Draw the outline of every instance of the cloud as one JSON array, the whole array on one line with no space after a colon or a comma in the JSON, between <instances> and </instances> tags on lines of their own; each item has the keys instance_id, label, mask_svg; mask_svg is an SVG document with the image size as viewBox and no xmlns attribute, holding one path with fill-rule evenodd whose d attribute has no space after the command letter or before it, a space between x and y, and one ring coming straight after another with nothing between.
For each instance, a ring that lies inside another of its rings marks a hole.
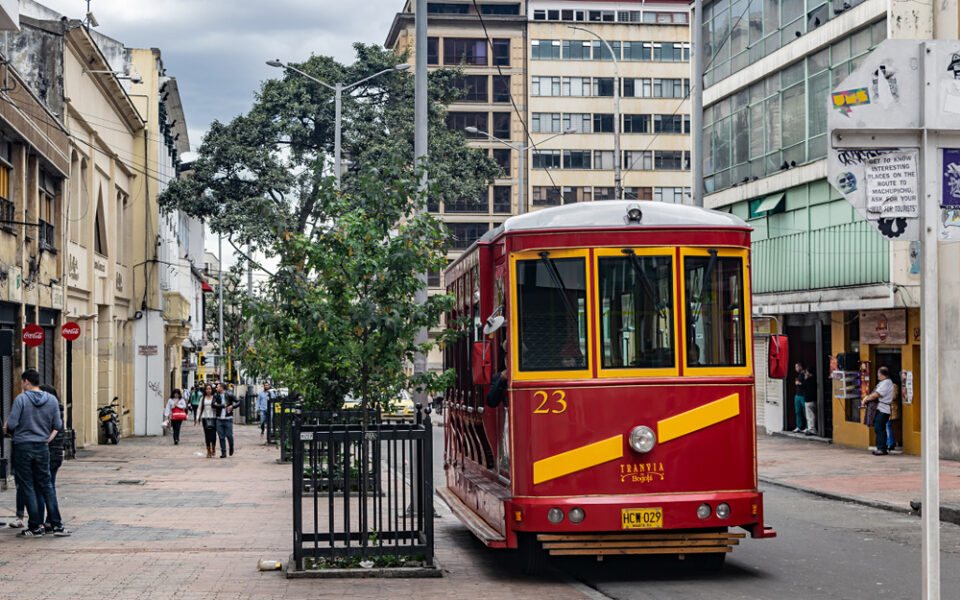
<instances>
[{"instance_id":1,"label":"cloud","mask_svg":"<svg viewBox=\"0 0 960 600\"><path fill-rule=\"evenodd\" d=\"M265 65L266 60L276 58L292 62L304 61L310 54L329 55L345 63L354 59L352 45L356 40L369 44L383 44L396 11L402 10L404 0L364 0L347 3L340 0L272 0L265 2L250 0L93 0L91 8L100 24L98 30L130 47L159 48L168 74L177 78L189 129L191 143L195 148L200 142L199 134L214 120L227 121L249 109L255 92L263 80L279 75L278 71ZM43 4L71 18L82 19L86 6L77 0L45 0Z\"/></svg>"}]
</instances>

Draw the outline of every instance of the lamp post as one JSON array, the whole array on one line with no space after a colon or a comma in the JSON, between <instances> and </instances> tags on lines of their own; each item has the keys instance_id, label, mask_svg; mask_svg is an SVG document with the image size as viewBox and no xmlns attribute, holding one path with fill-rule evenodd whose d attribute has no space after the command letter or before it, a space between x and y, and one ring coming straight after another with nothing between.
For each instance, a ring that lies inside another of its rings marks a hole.
<instances>
[{"instance_id":1,"label":"lamp post","mask_svg":"<svg viewBox=\"0 0 960 600\"><path fill-rule=\"evenodd\" d=\"M621 178L621 164L622 158L620 154L620 89L621 83L619 69L619 61L611 46L607 40L594 31L585 27L574 25L568 25L569 28L582 31L592 35L602 42L608 50L613 60L615 72L614 93L614 152L615 156L614 173L614 178L615 198L619 200L623 200L623 190Z\"/></svg>"},{"instance_id":2,"label":"lamp post","mask_svg":"<svg viewBox=\"0 0 960 600\"><path fill-rule=\"evenodd\" d=\"M519 172L518 177L519 188L518 193L518 214L524 214L525 210L525 192L524 171L525 153L538 145L557 137L576 132L572 127L566 130L527 146L515 145L489 133L472 126L465 128L465 132L473 134L479 134L496 141L518 152L518 168Z\"/></svg>"},{"instance_id":3,"label":"lamp post","mask_svg":"<svg viewBox=\"0 0 960 600\"><path fill-rule=\"evenodd\" d=\"M410 64L399 64L390 69L386 69L347 85L340 82L331 85L296 68L275 59L266 61L266 65L285 69L296 73L335 92L335 146L334 150L335 186L338 191L341 187L341 138L342 120L341 115L342 93L347 90L386 73L410 69Z\"/></svg>"}]
</instances>

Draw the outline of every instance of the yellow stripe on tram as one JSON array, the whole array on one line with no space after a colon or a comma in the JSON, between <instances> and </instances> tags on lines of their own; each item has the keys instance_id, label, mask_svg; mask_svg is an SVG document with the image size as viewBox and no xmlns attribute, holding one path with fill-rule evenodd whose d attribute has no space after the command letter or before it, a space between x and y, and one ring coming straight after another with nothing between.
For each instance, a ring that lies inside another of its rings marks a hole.
<instances>
[{"instance_id":1,"label":"yellow stripe on tram","mask_svg":"<svg viewBox=\"0 0 960 600\"><path fill-rule=\"evenodd\" d=\"M735 393L720 399L668 418L658 421L657 442L663 443L706 428L710 426L739 415L739 394Z\"/></svg>"},{"instance_id":2,"label":"yellow stripe on tram","mask_svg":"<svg viewBox=\"0 0 960 600\"><path fill-rule=\"evenodd\" d=\"M617 436L583 446L534 462L533 467L533 483L537 484L554 479L616 459L623 458L623 435Z\"/></svg>"}]
</instances>

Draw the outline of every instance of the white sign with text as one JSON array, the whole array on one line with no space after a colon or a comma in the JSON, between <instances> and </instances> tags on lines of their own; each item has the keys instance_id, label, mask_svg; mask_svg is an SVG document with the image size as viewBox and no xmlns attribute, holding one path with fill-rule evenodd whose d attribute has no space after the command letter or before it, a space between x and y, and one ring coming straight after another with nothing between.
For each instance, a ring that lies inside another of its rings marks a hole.
<instances>
[{"instance_id":1,"label":"white sign with text","mask_svg":"<svg viewBox=\"0 0 960 600\"><path fill-rule=\"evenodd\" d=\"M919 214L919 200L917 192L917 153L913 150L880 154L865 161L866 203L868 218L874 219L885 218L917 218Z\"/></svg>"}]
</instances>

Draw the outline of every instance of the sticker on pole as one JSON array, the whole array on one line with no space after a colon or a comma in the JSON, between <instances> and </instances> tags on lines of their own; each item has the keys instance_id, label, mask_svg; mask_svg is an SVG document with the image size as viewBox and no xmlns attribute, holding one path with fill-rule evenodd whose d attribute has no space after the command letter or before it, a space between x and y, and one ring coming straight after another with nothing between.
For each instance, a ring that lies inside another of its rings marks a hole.
<instances>
[{"instance_id":1,"label":"sticker on pole","mask_svg":"<svg viewBox=\"0 0 960 600\"><path fill-rule=\"evenodd\" d=\"M866 160L864 166L866 185L866 208L868 216L871 220L906 218L915 218L919 216L919 199L917 191L917 155L915 151L884 153Z\"/></svg>"}]
</instances>

